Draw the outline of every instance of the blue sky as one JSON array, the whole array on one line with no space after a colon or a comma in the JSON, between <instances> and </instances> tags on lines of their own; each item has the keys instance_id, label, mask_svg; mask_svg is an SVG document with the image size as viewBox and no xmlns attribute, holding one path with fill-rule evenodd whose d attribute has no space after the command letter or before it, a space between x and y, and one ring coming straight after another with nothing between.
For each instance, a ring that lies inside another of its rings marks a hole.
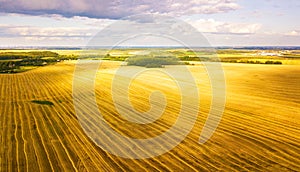
<instances>
[{"instance_id":1,"label":"blue sky","mask_svg":"<svg viewBox=\"0 0 300 172\"><path fill-rule=\"evenodd\" d=\"M104 28L114 23L124 20L123 18L132 15L137 15L142 13L159 14L165 15L183 20L193 26L207 38L211 45L216 46L270 46L274 45L289 46L299 46L300 40L300 4L300 0L291 0L287 1L281 0L194 0L140 0L138 1L132 0L27 0L0 0L0 47L25 46L85 46L93 36ZM107 35L108 38L114 35ZM127 28L123 28L125 33Z\"/></svg>"}]
</instances>

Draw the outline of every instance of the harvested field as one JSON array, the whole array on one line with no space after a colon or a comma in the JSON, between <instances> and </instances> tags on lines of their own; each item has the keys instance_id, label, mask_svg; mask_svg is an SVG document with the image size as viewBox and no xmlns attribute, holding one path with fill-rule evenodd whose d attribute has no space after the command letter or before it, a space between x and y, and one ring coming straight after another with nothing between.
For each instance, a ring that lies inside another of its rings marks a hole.
<instances>
[{"instance_id":1,"label":"harvested field","mask_svg":"<svg viewBox=\"0 0 300 172\"><path fill-rule=\"evenodd\" d=\"M156 157L145 159L126 159L105 152L89 139L81 127L75 112L72 96L72 86L74 67L74 63L62 62L55 65L38 68L24 73L10 75L6 74L0 74L0 139L0 171L300 171L300 65L230 64L223 64L226 80L227 94L225 111L221 123L210 140L201 146L198 142L200 133L207 118L211 99L211 92L210 83L204 69L200 65L188 66L194 76L199 87L200 97L200 109L195 126L185 140L169 152ZM112 103L111 87L112 79L120 64L119 62L104 62L97 73L96 92L97 102L100 110L112 128L126 136L137 138L148 138L161 134L170 128L176 119L180 108L180 92L173 81L160 73L155 72L145 73L132 82L129 92L131 102L137 111L144 112L150 109L149 96L152 91L157 89L164 93L168 102L164 115L153 123L146 125L127 123L119 116ZM176 66L170 66L169 68L176 68Z\"/></svg>"}]
</instances>

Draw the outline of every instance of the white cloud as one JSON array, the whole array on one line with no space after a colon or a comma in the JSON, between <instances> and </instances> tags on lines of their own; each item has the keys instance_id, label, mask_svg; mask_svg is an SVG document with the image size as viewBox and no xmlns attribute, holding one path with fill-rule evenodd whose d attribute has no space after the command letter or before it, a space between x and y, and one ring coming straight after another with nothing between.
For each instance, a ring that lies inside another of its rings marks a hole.
<instances>
[{"instance_id":1,"label":"white cloud","mask_svg":"<svg viewBox=\"0 0 300 172\"><path fill-rule=\"evenodd\" d=\"M300 34L300 32L298 31L293 30L293 31L286 33L284 34L287 36L299 36Z\"/></svg>"},{"instance_id":2,"label":"white cloud","mask_svg":"<svg viewBox=\"0 0 300 172\"><path fill-rule=\"evenodd\" d=\"M67 27L59 27L51 28L45 27L47 28L32 27L28 27L21 26L17 27L11 27L7 29L7 33L8 32L11 34L15 34L16 36L31 37L33 36L38 37L38 36L41 37L84 37L91 34L96 31L94 31L87 28L83 28Z\"/></svg>"},{"instance_id":3,"label":"white cloud","mask_svg":"<svg viewBox=\"0 0 300 172\"><path fill-rule=\"evenodd\" d=\"M75 16L71 18L66 18L60 15L46 15L48 16L39 17L38 20L42 22L44 18L51 18L47 20L59 25L52 25L54 26L49 25L45 26L45 23L41 22L34 25L34 26L27 23L12 22L11 24L0 24L0 37L18 37L16 36L25 37L91 37L102 29L112 24L116 20L106 19L98 19L85 17ZM22 20L23 15L11 14L18 17ZM28 16L24 16L24 20L28 20ZM37 18L29 18L33 20Z\"/></svg>"},{"instance_id":4,"label":"white cloud","mask_svg":"<svg viewBox=\"0 0 300 172\"><path fill-rule=\"evenodd\" d=\"M201 19L199 20L187 20L187 22L196 28L201 32L207 33L226 34L253 34L257 32L261 27L263 25L256 23L233 23L217 21L213 19Z\"/></svg>"}]
</instances>

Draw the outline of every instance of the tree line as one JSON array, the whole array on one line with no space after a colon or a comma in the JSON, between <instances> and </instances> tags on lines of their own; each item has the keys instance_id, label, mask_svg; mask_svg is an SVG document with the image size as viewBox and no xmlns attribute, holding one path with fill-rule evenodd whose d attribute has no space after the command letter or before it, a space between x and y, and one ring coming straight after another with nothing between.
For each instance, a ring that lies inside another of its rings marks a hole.
<instances>
[{"instance_id":1,"label":"tree line","mask_svg":"<svg viewBox=\"0 0 300 172\"><path fill-rule=\"evenodd\" d=\"M22 70L18 70L23 66L42 66L56 63L57 61L71 59L76 59L79 57L72 55L69 56L65 55L59 55L58 53L49 51L33 51L31 52L4 52L0 53L0 73L16 73L21 71Z\"/></svg>"}]
</instances>

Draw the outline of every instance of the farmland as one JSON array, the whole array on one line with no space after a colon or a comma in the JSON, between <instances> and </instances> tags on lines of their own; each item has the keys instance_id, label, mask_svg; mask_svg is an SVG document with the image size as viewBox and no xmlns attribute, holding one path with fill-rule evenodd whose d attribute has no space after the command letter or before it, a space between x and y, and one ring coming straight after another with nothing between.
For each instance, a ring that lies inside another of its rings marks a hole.
<instances>
[{"instance_id":1,"label":"farmland","mask_svg":"<svg viewBox=\"0 0 300 172\"><path fill-rule=\"evenodd\" d=\"M263 64L282 65L280 64L296 65L300 64L299 50L253 50L245 49L247 50L231 49L207 49L203 48L191 50L185 49L173 48L169 49L165 48L130 48L126 49L114 49L110 50L104 49L90 49L68 50L30 50L0 50L0 73L18 73L23 72L42 66L54 64L57 62L65 60L75 60L79 59L92 60L124 61L130 65L143 66L153 68L162 67L165 65L186 64L184 65L194 64L190 62L215 62L220 61L226 63L238 63Z\"/></svg>"},{"instance_id":2,"label":"farmland","mask_svg":"<svg viewBox=\"0 0 300 172\"><path fill-rule=\"evenodd\" d=\"M185 139L171 151L159 156L146 159L128 159L119 157L106 152L96 145L85 133L81 127L74 109L72 91L73 77L76 61L66 61L37 68L22 73L12 74L0 74L0 138L1 142L0 153L0 171L216 171L220 170L229 171L298 171L300 167L300 84L300 64L288 65L284 61L282 65L223 63L226 80L226 105L222 120L212 138L202 145L198 144L199 136L206 120L211 103L211 90L209 78L202 65L188 65L187 67L195 78L199 91L201 100L199 104L200 109L195 126ZM171 79L154 71L170 69L180 70L180 66L167 66L142 75L132 83L129 92L130 99L136 110L144 112L150 109L149 96L152 91L159 90L165 94L168 103L162 118L148 125L138 125L124 122L114 107L111 90L112 81L122 62L110 61L103 61L97 73L95 87L96 99L100 110L115 131L134 138L149 138L160 134L172 126L180 109L180 92ZM222 59L245 56L243 55L230 55L227 51ZM277 60L282 60L283 57L265 56ZM142 67L132 66L126 66L130 70ZM261 57L250 56L254 59L261 59ZM167 140L162 144L168 144Z\"/></svg>"}]
</instances>

